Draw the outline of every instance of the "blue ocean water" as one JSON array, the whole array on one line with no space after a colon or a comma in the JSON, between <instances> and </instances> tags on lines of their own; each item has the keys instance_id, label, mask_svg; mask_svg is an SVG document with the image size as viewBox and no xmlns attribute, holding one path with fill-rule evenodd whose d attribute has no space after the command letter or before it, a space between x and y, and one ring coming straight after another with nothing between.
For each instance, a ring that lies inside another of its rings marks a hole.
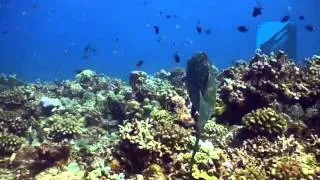
<instances>
[{"instance_id":1,"label":"blue ocean water","mask_svg":"<svg viewBox=\"0 0 320 180\"><path fill-rule=\"evenodd\" d=\"M115 77L127 79L129 72L137 68L136 63L140 60L145 61L140 69L149 73L153 73L162 69L170 70L175 67L184 67L187 60L195 53L201 51L208 53L214 64L220 69L230 66L234 60L242 59L249 60L253 55L257 46L257 41L269 38L263 37L258 31L260 26L268 22L279 22L283 16L290 15L289 21L296 26L296 60L300 61L315 54L320 54L320 15L317 11L320 7L320 0L283 0L279 1L269 0L259 1L262 7L262 16L256 18L252 17L252 11L257 2L253 0L231 0L227 1L205 0L177 0L167 1L145 0L99 0L95 1L89 0L48 1L42 0L0 0L0 72L7 74L16 74L21 78L28 81L32 81L40 78L41 80L68 79L73 77L75 70L88 68ZM211 34L198 34L196 28L199 24L204 30L211 29ZM85 49L89 45L95 52L90 52L87 58L83 58ZM237 27L242 25L248 27L248 32L244 33L237 31ZM179 64L175 62L173 56L177 51L182 60ZM316 29L311 32L303 28L310 23ZM153 26L157 26L161 29L159 35L155 34ZM305 19L301 21L298 17L304 15ZM266 36L272 36L272 33L262 33ZM269 32L265 28L263 32Z\"/></svg>"}]
</instances>

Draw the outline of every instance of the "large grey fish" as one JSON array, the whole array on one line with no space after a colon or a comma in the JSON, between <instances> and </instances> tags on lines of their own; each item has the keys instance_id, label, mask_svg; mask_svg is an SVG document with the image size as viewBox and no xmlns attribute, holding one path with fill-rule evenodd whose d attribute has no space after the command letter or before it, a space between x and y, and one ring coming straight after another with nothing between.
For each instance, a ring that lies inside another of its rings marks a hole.
<instances>
[{"instance_id":1,"label":"large grey fish","mask_svg":"<svg viewBox=\"0 0 320 180\"><path fill-rule=\"evenodd\" d=\"M199 149L199 143L201 134L204 127L206 123L214 111L216 98L217 85L218 83L216 79L217 73L217 69L213 66L208 57L205 53L198 53L192 57L187 63L186 78L186 83L188 92L192 105L192 115L194 119L195 117L196 123L196 141L193 149L191 163L190 162L191 173L193 167L195 155Z\"/></svg>"}]
</instances>

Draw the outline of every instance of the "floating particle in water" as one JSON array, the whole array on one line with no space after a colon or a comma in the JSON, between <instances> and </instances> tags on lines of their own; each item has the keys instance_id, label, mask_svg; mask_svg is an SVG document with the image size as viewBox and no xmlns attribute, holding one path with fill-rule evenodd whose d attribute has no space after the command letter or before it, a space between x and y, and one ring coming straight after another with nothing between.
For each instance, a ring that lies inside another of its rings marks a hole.
<instances>
[{"instance_id":1,"label":"floating particle in water","mask_svg":"<svg viewBox=\"0 0 320 180\"><path fill-rule=\"evenodd\" d=\"M309 24L305 26L305 28L306 30L311 32L315 30L316 29L314 25Z\"/></svg>"}]
</instances>

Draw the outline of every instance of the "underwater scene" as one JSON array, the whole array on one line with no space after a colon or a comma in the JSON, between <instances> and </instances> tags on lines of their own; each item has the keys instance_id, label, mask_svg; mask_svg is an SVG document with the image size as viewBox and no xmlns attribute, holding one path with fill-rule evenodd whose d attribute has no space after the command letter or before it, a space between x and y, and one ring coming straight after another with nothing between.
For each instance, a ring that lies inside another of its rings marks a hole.
<instances>
[{"instance_id":1,"label":"underwater scene","mask_svg":"<svg viewBox=\"0 0 320 180\"><path fill-rule=\"evenodd\" d=\"M198 180L316 180L320 178L320 0L244 0L240 1L192 0L159 1L155 0L119 0L115 1L89 0L48 1L44 0L0 0L0 180Z\"/></svg>"}]
</instances>

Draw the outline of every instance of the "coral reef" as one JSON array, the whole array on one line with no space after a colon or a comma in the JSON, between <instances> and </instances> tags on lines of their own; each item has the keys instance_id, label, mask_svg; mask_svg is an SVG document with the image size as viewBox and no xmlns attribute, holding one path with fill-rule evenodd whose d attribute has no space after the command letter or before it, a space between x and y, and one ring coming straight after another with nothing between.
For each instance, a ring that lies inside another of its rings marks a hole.
<instances>
[{"instance_id":1,"label":"coral reef","mask_svg":"<svg viewBox=\"0 0 320 180\"><path fill-rule=\"evenodd\" d=\"M162 70L154 75L141 71L132 71L128 83L88 70L78 71L74 80L49 82L23 83L14 76L0 75L0 179L109 179L113 180L136 179L164 180L171 179L320 179L320 68L320 56L314 56L307 60L305 64L297 65L282 51L268 55L257 53L249 62L239 61L218 75L217 94L214 110L208 117L199 141L199 151L195 152L193 168L189 167L196 138L197 120L192 117L191 101L187 91L187 77L184 68L175 69L169 72ZM207 58L206 53L201 53L194 57Z\"/></svg>"},{"instance_id":2,"label":"coral reef","mask_svg":"<svg viewBox=\"0 0 320 180\"><path fill-rule=\"evenodd\" d=\"M264 54L256 54L249 64L243 62L239 63L223 72L223 78L221 86L219 90L220 96L223 102L227 104L227 109L222 119L228 119L229 123L234 124L241 124L241 120L242 116L251 111L260 108L269 106L275 101L284 104L294 104L299 103L304 108L310 107L319 97L318 91L319 81L315 79L318 76L313 69L317 69L317 65L318 60L315 55L309 62L310 65L306 68L302 68L298 66L292 61L282 52L280 51L269 56ZM237 116L232 116L233 113Z\"/></svg>"},{"instance_id":3,"label":"coral reef","mask_svg":"<svg viewBox=\"0 0 320 180\"><path fill-rule=\"evenodd\" d=\"M44 144L44 143L39 146L33 147L27 146L18 151L14 157L10 161L10 165L13 169L18 179L26 179L31 178L40 173L44 170L51 167L58 166L65 164L68 160L70 156L71 151L70 149L70 145L66 144Z\"/></svg>"}]
</instances>

